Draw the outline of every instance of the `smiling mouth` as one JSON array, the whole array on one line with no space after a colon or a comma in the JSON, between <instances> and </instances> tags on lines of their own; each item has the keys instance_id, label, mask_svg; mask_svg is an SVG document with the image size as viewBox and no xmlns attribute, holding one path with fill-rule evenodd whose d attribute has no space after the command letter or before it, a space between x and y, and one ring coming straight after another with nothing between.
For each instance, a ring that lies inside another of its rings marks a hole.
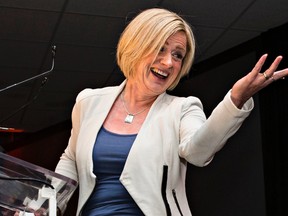
<instances>
[{"instance_id":1,"label":"smiling mouth","mask_svg":"<svg viewBox=\"0 0 288 216\"><path fill-rule=\"evenodd\" d=\"M166 79L168 76L168 74L162 71L155 68L152 68L150 69L153 74L157 77L161 79Z\"/></svg>"}]
</instances>

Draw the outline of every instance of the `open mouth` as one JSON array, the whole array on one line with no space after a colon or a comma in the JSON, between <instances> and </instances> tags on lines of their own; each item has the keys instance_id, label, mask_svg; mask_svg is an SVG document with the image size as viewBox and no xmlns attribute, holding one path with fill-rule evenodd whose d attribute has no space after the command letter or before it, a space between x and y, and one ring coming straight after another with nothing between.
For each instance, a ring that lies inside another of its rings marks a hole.
<instances>
[{"instance_id":1,"label":"open mouth","mask_svg":"<svg viewBox=\"0 0 288 216\"><path fill-rule=\"evenodd\" d=\"M150 69L153 74L157 77L161 79L166 79L168 77L168 73L166 73L162 71L155 68L152 68Z\"/></svg>"}]
</instances>

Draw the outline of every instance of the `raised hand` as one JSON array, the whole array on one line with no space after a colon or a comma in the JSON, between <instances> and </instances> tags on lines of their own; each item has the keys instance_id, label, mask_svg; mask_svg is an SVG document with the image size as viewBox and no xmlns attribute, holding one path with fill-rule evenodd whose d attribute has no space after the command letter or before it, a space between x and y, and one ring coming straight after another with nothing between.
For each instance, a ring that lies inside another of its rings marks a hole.
<instances>
[{"instance_id":1,"label":"raised hand","mask_svg":"<svg viewBox=\"0 0 288 216\"><path fill-rule=\"evenodd\" d=\"M264 64L266 60L268 55L266 54L259 59L252 71L242 78L235 83L232 88L231 95L231 99L235 105L236 106L240 109L249 98L262 89L269 85L276 80L285 78L285 76L288 76L288 68L276 71L283 57L282 56L278 56L266 71L262 72L261 71L262 67Z\"/></svg>"}]
</instances>

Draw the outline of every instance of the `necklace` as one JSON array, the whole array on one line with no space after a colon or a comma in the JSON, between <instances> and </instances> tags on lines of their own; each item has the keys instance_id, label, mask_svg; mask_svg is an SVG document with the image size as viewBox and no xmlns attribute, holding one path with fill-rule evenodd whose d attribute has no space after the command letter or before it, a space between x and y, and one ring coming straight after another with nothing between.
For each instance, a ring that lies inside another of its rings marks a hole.
<instances>
[{"instance_id":1,"label":"necklace","mask_svg":"<svg viewBox=\"0 0 288 216\"><path fill-rule=\"evenodd\" d=\"M133 114L130 112L128 110L125 103L123 96L123 91L120 96L120 98L122 102L124 108L127 114L127 116L125 118L124 122L127 123L131 124L133 122L134 116L141 114L143 112L149 108L149 106L142 110Z\"/></svg>"}]
</instances>

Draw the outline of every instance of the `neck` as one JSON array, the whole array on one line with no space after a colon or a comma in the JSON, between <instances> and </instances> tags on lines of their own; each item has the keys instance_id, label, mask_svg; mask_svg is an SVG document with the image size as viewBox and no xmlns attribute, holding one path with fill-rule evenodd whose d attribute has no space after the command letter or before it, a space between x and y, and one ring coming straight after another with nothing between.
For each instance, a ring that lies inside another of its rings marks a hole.
<instances>
[{"instance_id":1,"label":"neck","mask_svg":"<svg viewBox=\"0 0 288 216\"><path fill-rule=\"evenodd\" d=\"M157 96L152 97L147 94L146 92L144 95L142 90L138 88L134 88L128 85L127 84L121 93L120 98L120 99L122 103L122 107L125 111L126 115L124 119L124 123L132 124L134 120L134 117L139 120L139 116L141 120L141 118L148 113L148 111L153 103L157 97Z\"/></svg>"},{"instance_id":2,"label":"neck","mask_svg":"<svg viewBox=\"0 0 288 216\"><path fill-rule=\"evenodd\" d=\"M128 81L121 94L122 94L127 107L132 113L137 111L143 108L151 106L158 96L159 95L153 95L148 93L146 93L150 91L146 91L139 87L137 87L141 85L130 84Z\"/></svg>"}]
</instances>

